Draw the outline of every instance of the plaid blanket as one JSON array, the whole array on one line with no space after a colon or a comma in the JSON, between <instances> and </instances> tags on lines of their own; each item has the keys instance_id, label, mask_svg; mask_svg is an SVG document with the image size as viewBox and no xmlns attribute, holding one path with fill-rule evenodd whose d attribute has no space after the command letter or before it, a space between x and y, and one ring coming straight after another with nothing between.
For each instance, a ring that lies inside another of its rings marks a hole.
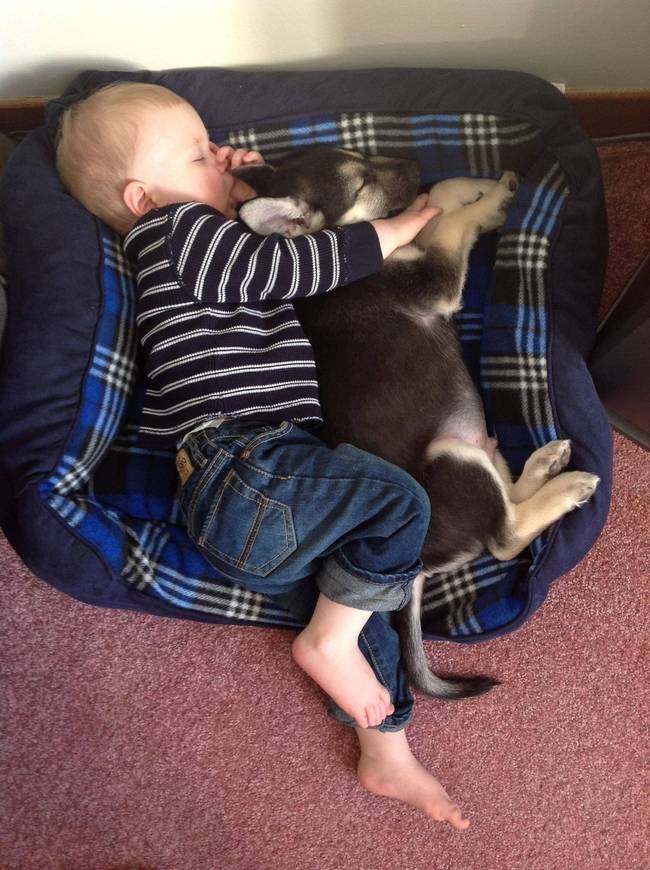
<instances>
[{"instance_id":1,"label":"plaid blanket","mask_svg":"<svg viewBox=\"0 0 650 870\"><path fill-rule=\"evenodd\" d=\"M457 316L457 324L468 365L484 399L488 423L515 475L533 450L557 436L547 382L547 299L544 285L550 247L561 209L569 192L565 176L552 154L545 149L538 130L529 124L489 115L414 115L358 113L307 117L253 128L210 131L213 141L259 150L270 163L292 149L322 142L370 153L417 159L424 187L451 176L498 177L504 169L515 169L523 179L502 231L481 237L472 254L462 310ZM83 382L82 411L58 467L41 486L41 494L72 529L101 553L113 572L145 595L157 597L178 608L212 615L228 621L271 626L300 627L296 620L265 595L249 592L220 577L192 545L180 524L173 452L144 450L136 445L142 400L134 312L135 283L119 238L102 224L104 301L97 332L94 358ZM526 552L511 562L498 562L486 554L459 570L431 578L423 596L423 625L425 636L446 639L486 638L502 632L528 605L532 576L543 555L548 536L540 536Z\"/></svg>"}]
</instances>

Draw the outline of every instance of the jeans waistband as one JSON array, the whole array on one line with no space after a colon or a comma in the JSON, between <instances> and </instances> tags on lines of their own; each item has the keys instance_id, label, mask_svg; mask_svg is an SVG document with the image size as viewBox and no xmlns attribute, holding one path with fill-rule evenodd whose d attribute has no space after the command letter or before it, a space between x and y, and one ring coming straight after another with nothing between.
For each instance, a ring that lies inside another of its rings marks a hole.
<instances>
[{"instance_id":1,"label":"jeans waistband","mask_svg":"<svg viewBox=\"0 0 650 870\"><path fill-rule=\"evenodd\" d=\"M186 433L182 439L177 444L176 449L178 450L182 448L189 436L195 434L208 428L217 428L227 421L234 418L226 416L222 416L220 417L213 417L203 422Z\"/></svg>"}]
</instances>

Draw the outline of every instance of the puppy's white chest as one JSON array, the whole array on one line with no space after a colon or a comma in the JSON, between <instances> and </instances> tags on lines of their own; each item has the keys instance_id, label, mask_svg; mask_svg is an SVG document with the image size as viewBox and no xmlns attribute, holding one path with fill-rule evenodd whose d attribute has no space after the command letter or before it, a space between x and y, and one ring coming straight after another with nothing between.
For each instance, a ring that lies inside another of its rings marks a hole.
<instances>
[{"instance_id":1,"label":"puppy's white chest","mask_svg":"<svg viewBox=\"0 0 650 870\"><path fill-rule=\"evenodd\" d=\"M419 327L426 331L430 331L441 318L448 319L462 307L454 300L449 300L444 298L435 301L431 306L425 309L412 307L397 306L397 308L402 314L406 316Z\"/></svg>"},{"instance_id":2,"label":"puppy's white chest","mask_svg":"<svg viewBox=\"0 0 650 870\"><path fill-rule=\"evenodd\" d=\"M436 310L426 311L410 308L400 308L400 311L408 317L419 327L428 332L441 314Z\"/></svg>"}]
</instances>

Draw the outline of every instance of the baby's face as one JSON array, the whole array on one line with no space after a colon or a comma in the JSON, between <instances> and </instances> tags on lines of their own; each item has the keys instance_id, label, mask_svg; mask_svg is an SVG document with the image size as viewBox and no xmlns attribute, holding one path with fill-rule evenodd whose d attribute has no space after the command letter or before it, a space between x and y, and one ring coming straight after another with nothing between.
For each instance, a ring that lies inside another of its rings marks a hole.
<instances>
[{"instance_id":1,"label":"baby's face","mask_svg":"<svg viewBox=\"0 0 650 870\"><path fill-rule=\"evenodd\" d=\"M209 204L230 218L235 218L238 205L251 196L251 189L243 182L235 178L229 171L229 161L218 157L218 146L210 142L207 131L200 117L191 106L183 104L162 109L153 107L139 121L139 135L131 171L131 176L147 185L153 202L157 208L179 202L197 201Z\"/></svg>"}]
</instances>

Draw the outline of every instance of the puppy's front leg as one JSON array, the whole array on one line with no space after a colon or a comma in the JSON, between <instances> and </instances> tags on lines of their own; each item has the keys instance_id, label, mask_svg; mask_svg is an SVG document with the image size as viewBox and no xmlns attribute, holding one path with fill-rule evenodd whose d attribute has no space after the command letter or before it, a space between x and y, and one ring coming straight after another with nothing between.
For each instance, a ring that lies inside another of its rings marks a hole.
<instances>
[{"instance_id":1,"label":"puppy's front leg","mask_svg":"<svg viewBox=\"0 0 650 870\"><path fill-rule=\"evenodd\" d=\"M429 204L446 209L440 217L430 222L415 238L415 243L422 248L435 247L443 250L451 256L466 259L479 233L491 231L503 224L507 210L518 187L517 175L512 172L504 172L498 182L481 179L453 179L434 185L429 194ZM473 195L473 200L467 201Z\"/></svg>"},{"instance_id":2,"label":"puppy's front leg","mask_svg":"<svg viewBox=\"0 0 650 870\"><path fill-rule=\"evenodd\" d=\"M470 251L480 233L494 229L503 224L508 207L518 186L517 176L512 172L505 172L498 182L481 179L453 179L434 186L429 195L429 204L446 204L450 210L429 222L414 240L416 246L430 252L437 261L446 264L447 286L440 296L437 307L440 314L448 317L461 307ZM468 204L462 204L466 197L474 197Z\"/></svg>"},{"instance_id":3,"label":"puppy's front leg","mask_svg":"<svg viewBox=\"0 0 650 870\"><path fill-rule=\"evenodd\" d=\"M462 177L447 179L434 185L429 192L429 205L441 208L446 216L464 206L470 205L479 200L489 192L499 182L493 179L468 178Z\"/></svg>"}]
</instances>

